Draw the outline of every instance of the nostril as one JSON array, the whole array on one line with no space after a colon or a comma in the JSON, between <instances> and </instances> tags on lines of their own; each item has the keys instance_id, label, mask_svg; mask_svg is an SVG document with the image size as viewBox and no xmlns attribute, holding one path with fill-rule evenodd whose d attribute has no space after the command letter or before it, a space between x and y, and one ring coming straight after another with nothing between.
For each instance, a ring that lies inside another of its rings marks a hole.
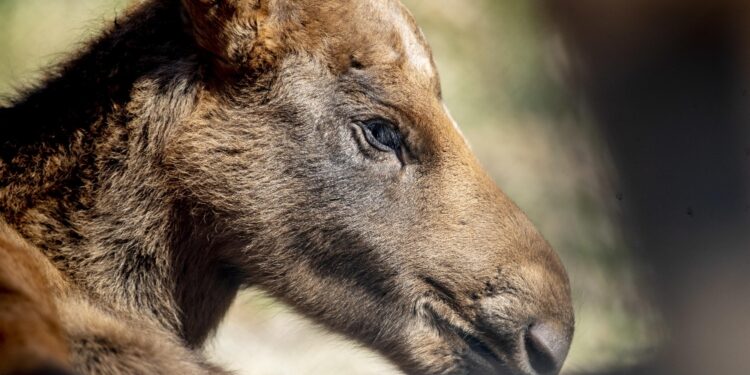
<instances>
[{"instance_id":1,"label":"nostril","mask_svg":"<svg viewBox=\"0 0 750 375\"><path fill-rule=\"evenodd\" d=\"M528 329L525 336L525 347L531 367L538 374L546 375L549 374L556 374L560 369L567 355L569 344L569 336L555 325L551 323L542 322L531 325Z\"/></svg>"}]
</instances>

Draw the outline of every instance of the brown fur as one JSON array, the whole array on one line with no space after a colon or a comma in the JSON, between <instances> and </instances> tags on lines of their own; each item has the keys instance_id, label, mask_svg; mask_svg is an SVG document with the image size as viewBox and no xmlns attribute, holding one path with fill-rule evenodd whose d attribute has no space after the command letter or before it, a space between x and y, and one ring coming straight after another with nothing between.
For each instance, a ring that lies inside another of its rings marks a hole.
<instances>
[{"instance_id":1,"label":"brown fur","mask_svg":"<svg viewBox=\"0 0 750 375\"><path fill-rule=\"evenodd\" d=\"M379 351L410 373L483 373L491 367L509 373L532 373L525 333L538 320L553 323L567 346L572 334L573 320L567 276L557 256L515 205L500 192L476 161L442 104L439 81L423 37L406 10L393 0L243 0L152 0L132 9L128 18L104 34L39 88L0 112L4 132L0 154L0 211L6 224L32 245L26 252L41 253L54 265L50 283L68 283L70 292L44 294L44 287L32 287L40 300L28 308L42 312L50 324L61 324L70 352L39 340L39 349L82 373L195 373L219 371L202 360L200 349L241 287L258 286L318 322ZM374 117L391 119L404 139L402 153L376 149L358 124ZM30 282L43 266L33 266L28 274L11 275L6 284ZM5 268L22 258L3 261Z\"/></svg>"},{"instance_id":2,"label":"brown fur","mask_svg":"<svg viewBox=\"0 0 750 375\"><path fill-rule=\"evenodd\" d=\"M62 289L60 277L46 258L35 249L25 243L4 228L0 227L0 307L0 359L0 374L7 374L13 371L30 372L40 367L63 369L69 365L68 354L68 346L62 331L57 310L52 295Z\"/></svg>"}]
</instances>

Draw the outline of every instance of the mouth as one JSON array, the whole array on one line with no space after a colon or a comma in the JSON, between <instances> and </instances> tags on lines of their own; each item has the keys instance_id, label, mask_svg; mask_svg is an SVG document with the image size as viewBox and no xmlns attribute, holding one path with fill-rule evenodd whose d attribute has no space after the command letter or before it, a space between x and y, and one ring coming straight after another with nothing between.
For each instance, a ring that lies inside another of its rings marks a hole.
<instances>
[{"instance_id":1,"label":"mouth","mask_svg":"<svg viewBox=\"0 0 750 375\"><path fill-rule=\"evenodd\" d=\"M458 359L460 363L454 373L458 374L484 375L497 374L515 374L508 365L494 345L484 338L477 329L465 319L448 307L438 302L431 301L423 304L423 308L432 326L450 341L459 341L462 349L458 351Z\"/></svg>"},{"instance_id":2,"label":"mouth","mask_svg":"<svg viewBox=\"0 0 750 375\"><path fill-rule=\"evenodd\" d=\"M498 374L509 373L509 369L505 364L488 345L478 338L472 335L473 336L464 337L464 341L468 346L468 351L466 352L465 359L467 368L469 374Z\"/></svg>"}]
</instances>

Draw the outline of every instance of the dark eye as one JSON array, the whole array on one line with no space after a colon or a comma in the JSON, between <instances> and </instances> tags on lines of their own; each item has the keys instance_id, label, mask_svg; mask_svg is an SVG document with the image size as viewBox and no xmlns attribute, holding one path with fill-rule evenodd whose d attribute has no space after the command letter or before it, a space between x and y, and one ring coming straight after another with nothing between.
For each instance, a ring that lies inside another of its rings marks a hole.
<instances>
[{"instance_id":1,"label":"dark eye","mask_svg":"<svg viewBox=\"0 0 750 375\"><path fill-rule=\"evenodd\" d=\"M402 149L402 136L397 130L394 124L387 120L380 118L363 121L361 124L365 132L365 136L368 142L374 147L382 151L388 151L395 152L400 156Z\"/></svg>"}]
</instances>

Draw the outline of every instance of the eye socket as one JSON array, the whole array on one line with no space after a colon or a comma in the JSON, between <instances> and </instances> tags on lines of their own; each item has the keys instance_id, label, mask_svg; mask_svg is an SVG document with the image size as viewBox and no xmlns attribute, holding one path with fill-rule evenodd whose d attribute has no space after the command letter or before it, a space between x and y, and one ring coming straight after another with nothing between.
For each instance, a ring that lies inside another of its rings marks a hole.
<instances>
[{"instance_id":1,"label":"eye socket","mask_svg":"<svg viewBox=\"0 0 750 375\"><path fill-rule=\"evenodd\" d=\"M401 156L403 144L403 137L398 131L393 123L383 118L377 118L368 120L362 122L361 125L365 133L365 137L372 146L382 151L391 152L395 152L400 158Z\"/></svg>"}]
</instances>

